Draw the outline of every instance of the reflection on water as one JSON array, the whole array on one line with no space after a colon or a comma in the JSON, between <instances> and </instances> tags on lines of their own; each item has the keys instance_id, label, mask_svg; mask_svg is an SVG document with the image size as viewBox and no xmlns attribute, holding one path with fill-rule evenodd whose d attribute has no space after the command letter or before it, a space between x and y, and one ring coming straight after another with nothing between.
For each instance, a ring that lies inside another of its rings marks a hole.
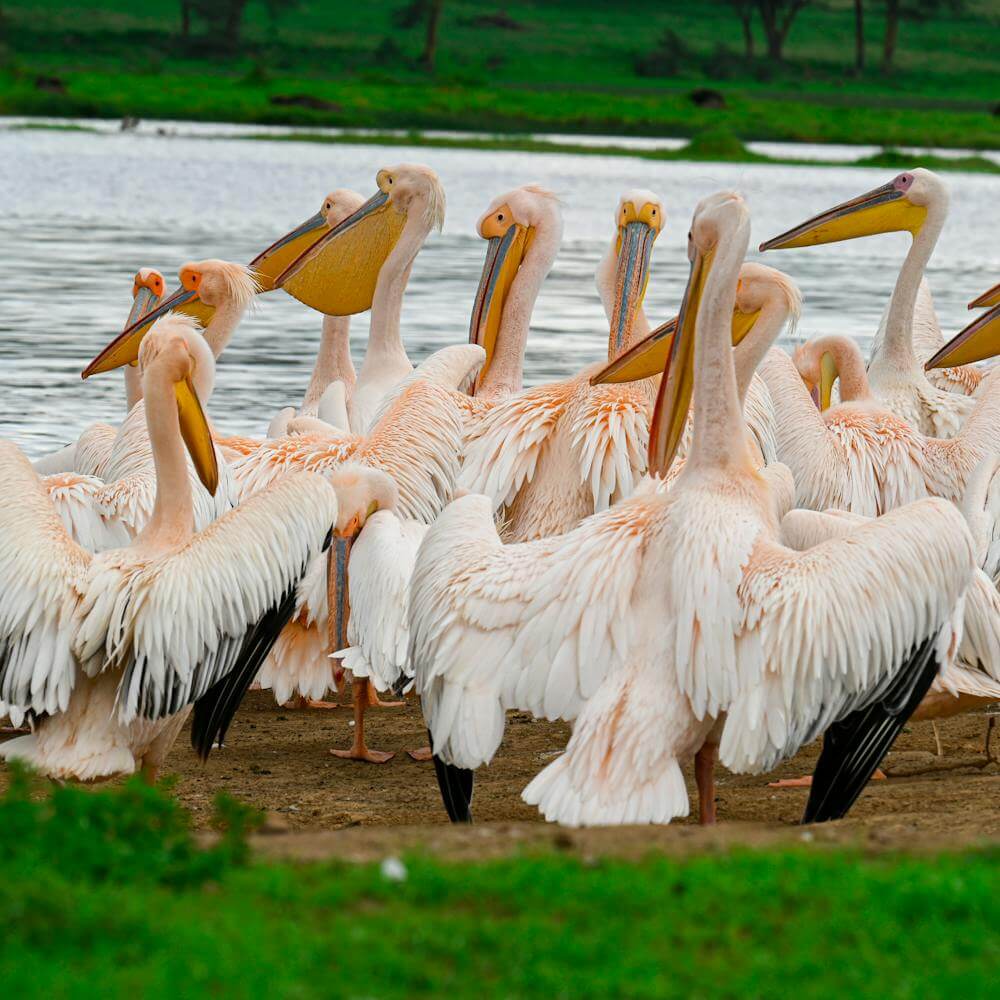
<instances>
[{"instance_id":1,"label":"reflection on water","mask_svg":"<svg viewBox=\"0 0 1000 1000\"><path fill-rule=\"evenodd\" d=\"M414 361L447 344L464 340L484 252L473 223L494 195L528 181L552 188L565 203L565 243L535 310L524 369L527 385L563 376L604 355L607 332L593 280L594 269L610 238L618 194L630 187L654 188L664 200L668 224L654 251L646 308L654 324L675 312L688 273L684 238L697 199L720 188L736 188L748 198L753 216L753 244L888 178L885 170L648 162L625 158L293 143L0 129L0 241L3 266L0 335L3 380L0 437L13 437L34 457L66 442L91 421L120 419L124 399L119 373L80 382L80 369L120 328L129 308L132 277L138 266L156 266L171 280L184 261L209 257L248 261L273 238L314 212L328 189L345 186L369 195L379 166L420 159L438 171L449 199L445 233L433 235L414 266L402 316L404 339ZM320 330L320 317L280 292L261 297L222 358L210 413L225 431L261 433L277 408L301 400ZM809 250L772 253L765 259L791 274L805 293L800 335L850 331L866 342L875 328L908 242L907 236L894 235ZM1000 253L995 238L1000 179L986 175L953 174L951 214L928 273L946 334L967 322L966 302L1000 277ZM358 316L351 329L357 358L367 335L367 316Z\"/></svg>"}]
</instances>

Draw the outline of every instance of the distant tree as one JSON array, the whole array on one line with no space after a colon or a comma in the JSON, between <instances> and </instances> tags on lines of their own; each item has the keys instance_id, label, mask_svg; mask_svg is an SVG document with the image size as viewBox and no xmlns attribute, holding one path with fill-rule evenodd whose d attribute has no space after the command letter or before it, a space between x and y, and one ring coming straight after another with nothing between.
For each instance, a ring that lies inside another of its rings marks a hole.
<instances>
[{"instance_id":1,"label":"distant tree","mask_svg":"<svg viewBox=\"0 0 1000 1000\"><path fill-rule=\"evenodd\" d=\"M420 61L429 72L433 73L436 59L438 40L438 32L443 5L443 0L429 0L426 28L425 45Z\"/></svg>"},{"instance_id":2,"label":"distant tree","mask_svg":"<svg viewBox=\"0 0 1000 1000\"><path fill-rule=\"evenodd\" d=\"M865 65L864 13L863 0L854 0L855 20L855 67L858 73L863 72Z\"/></svg>"},{"instance_id":3,"label":"distant tree","mask_svg":"<svg viewBox=\"0 0 1000 1000\"><path fill-rule=\"evenodd\" d=\"M810 0L757 0L757 5L763 25L767 46L767 56L777 62L782 62L784 46L794 20L798 14Z\"/></svg>"},{"instance_id":4,"label":"distant tree","mask_svg":"<svg viewBox=\"0 0 1000 1000\"><path fill-rule=\"evenodd\" d=\"M397 26L406 29L411 29L423 23L425 27L425 39L424 48L418 62L430 72L434 71L438 44L438 34L443 5L443 0L410 0L405 5L397 10L394 19Z\"/></svg>"},{"instance_id":5,"label":"distant tree","mask_svg":"<svg viewBox=\"0 0 1000 1000\"><path fill-rule=\"evenodd\" d=\"M900 24L903 20L922 21L941 13L958 13L965 9L967 0L885 0L886 18L886 25L883 43L882 72L887 74L892 72L896 54Z\"/></svg>"},{"instance_id":6,"label":"distant tree","mask_svg":"<svg viewBox=\"0 0 1000 1000\"><path fill-rule=\"evenodd\" d=\"M239 45L245 12L250 0L180 0L182 24L182 37L189 37L192 13L202 22L221 48L235 49ZM262 0L272 22L282 13L299 5L299 0Z\"/></svg>"},{"instance_id":7,"label":"distant tree","mask_svg":"<svg viewBox=\"0 0 1000 1000\"><path fill-rule=\"evenodd\" d=\"M745 56L748 62L754 59L754 40L752 30L752 17L755 6L755 0L730 0L730 4L739 18L741 23L743 35Z\"/></svg>"}]
</instances>

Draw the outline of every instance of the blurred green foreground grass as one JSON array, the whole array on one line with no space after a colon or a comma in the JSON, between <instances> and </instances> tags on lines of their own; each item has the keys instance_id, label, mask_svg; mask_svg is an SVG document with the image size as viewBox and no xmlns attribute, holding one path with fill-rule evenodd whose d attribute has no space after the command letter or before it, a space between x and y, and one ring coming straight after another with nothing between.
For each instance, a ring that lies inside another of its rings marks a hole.
<instances>
[{"instance_id":1,"label":"blurred green foreground grass","mask_svg":"<svg viewBox=\"0 0 1000 1000\"><path fill-rule=\"evenodd\" d=\"M449 863L411 855L396 865L262 863L251 859L244 834L254 821L245 808L224 798L217 807L222 836L212 848L197 847L185 811L164 791L133 782L120 789L94 792L67 787L44 792L21 776L0 804L0 965L9 996L37 997L513 997L986 996L992 989L1000 959L1000 854L995 848L934 856L866 855L829 849L733 852L677 860L654 856L641 863L581 860L555 854L477 863Z\"/></svg>"}]
</instances>

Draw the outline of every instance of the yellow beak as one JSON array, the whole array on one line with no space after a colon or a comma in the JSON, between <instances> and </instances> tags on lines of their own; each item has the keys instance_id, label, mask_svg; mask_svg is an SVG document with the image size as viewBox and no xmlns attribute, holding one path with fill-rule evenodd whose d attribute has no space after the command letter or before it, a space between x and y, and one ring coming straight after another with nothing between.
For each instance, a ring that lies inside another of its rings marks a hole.
<instances>
[{"instance_id":1,"label":"yellow beak","mask_svg":"<svg viewBox=\"0 0 1000 1000\"><path fill-rule=\"evenodd\" d=\"M214 315L215 307L202 302L197 292L179 288L129 325L92 360L81 374L84 380L92 375L109 371L137 361L142 340L154 322L170 311L191 315L205 327Z\"/></svg>"},{"instance_id":2,"label":"yellow beak","mask_svg":"<svg viewBox=\"0 0 1000 1000\"><path fill-rule=\"evenodd\" d=\"M714 252L702 254L696 250L688 283L677 321L677 331L672 341L650 428L648 464L651 475L663 476L668 471L678 449L686 422L693 391L696 323L701 299L710 269Z\"/></svg>"},{"instance_id":3,"label":"yellow beak","mask_svg":"<svg viewBox=\"0 0 1000 1000\"><path fill-rule=\"evenodd\" d=\"M286 267L274 283L305 304L327 315L350 315L370 309L379 273L386 259L398 241L406 221L406 214L398 210L386 192L380 191L336 227L330 230Z\"/></svg>"},{"instance_id":4,"label":"yellow beak","mask_svg":"<svg viewBox=\"0 0 1000 1000\"><path fill-rule=\"evenodd\" d=\"M186 377L175 384L175 394L177 401L180 431L199 478L207 490L214 495L218 487L219 475L216 453L209 425L190 377Z\"/></svg>"},{"instance_id":5,"label":"yellow beak","mask_svg":"<svg viewBox=\"0 0 1000 1000\"><path fill-rule=\"evenodd\" d=\"M1000 283L999 283L969 303L968 308L972 309L984 307L991 307L1000 304Z\"/></svg>"},{"instance_id":6,"label":"yellow beak","mask_svg":"<svg viewBox=\"0 0 1000 1000\"><path fill-rule=\"evenodd\" d=\"M480 386L493 359L502 319L503 308L512 284L534 235L534 228L512 224L502 236L491 237L488 241L485 261L471 316L469 342L482 346L486 352L486 360L476 380L476 389Z\"/></svg>"},{"instance_id":7,"label":"yellow beak","mask_svg":"<svg viewBox=\"0 0 1000 1000\"><path fill-rule=\"evenodd\" d=\"M839 374L832 354L825 352L820 359L819 407L820 411L824 411L830 407L832 399L832 392L833 386Z\"/></svg>"},{"instance_id":8,"label":"yellow beak","mask_svg":"<svg viewBox=\"0 0 1000 1000\"><path fill-rule=\"evenodd\" d=\"M925 369L944 368L970 364L1000 355L1000 303L980 315L956 335L925 363Z\"/></svg>"},{"instance_id":9,"label":"yellow beak","mask_svg":"<svg viewBox=\"0 0 1000 1000\"><path fill-rule=\"evenodd\" d=\"M275 288L276 280L287 267L310 249L328 229L325 217L322 212L318 212L303 223L283 236L251 261L249 266L257 279L261 292L271 291Z\"/></svg>"},{"instance_id":10,"label":"yellow beak","mask_svg":"<svg viewBox=\"0 0 1000 1000\"><path fill-rule=\"evenodd\" d=\"M876 234L900 231L918 232L926 218L926 207L914 205L893 183L889 183L822 213L778 236L760 244L760 251L804 247L842 241Z\"/></svg>"},{"instance_id":11,"label":"yellow beak","mask_svg":"<svg viewBox=\"0 0 1000 1000\"><path fill-rule=\"evenodd\" d=\"M679 318L675 317L663 324L641 341L592 377L589 382L593 385L628 382L648 378L661 373L665 369ZM746 313L736 309L733 314L732 341L734 346L740 343L753 327L760 315L760 310Z\"/></svg>"},{"instance_id":12,"label":"yellow beak","mask_svg":"<svg viewBox=\"0 0 1000 1000\"><path fill-rule=\"evenodd\" d=\"M648 284L650 260L653 246L659 231L644 220L628 221L619 231L619 245L615 292L615 301L611 321L611 353L617 357L629 340L636 313L642 302Z\"/></svg>"}]
</instances>

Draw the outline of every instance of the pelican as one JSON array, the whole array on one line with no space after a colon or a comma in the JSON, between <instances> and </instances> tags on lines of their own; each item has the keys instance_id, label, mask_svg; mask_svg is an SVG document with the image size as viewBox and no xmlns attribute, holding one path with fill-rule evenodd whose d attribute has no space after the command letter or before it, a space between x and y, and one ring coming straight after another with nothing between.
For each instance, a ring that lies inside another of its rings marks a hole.
<instances>
[{"instance_id":1,"label":"pelican","mask_svg":"<svg viewBox=\"0 0 1000 1000\"><path fill-rule=\"evenodd\" d=\"M469 412L469 419L473 420L522 389L523 362L532 312L541 287L555 260L561 242L563 227L560 203L552 192L530 183L497 196L477 222L477 235L488 241L485 261L475 299L470 326L470 342L481 345L486 352L486 359L475 382L473 393L460 401Z\"/></svg>"},{"instance_id":2,"label":"pelican","mask_svg":"<svg viewBox=\"0 0 1000 1000\"><path fill-rule=\"evenodd\" d=\"M969 309L989 307L1000 305L1000 282L998 284L989 289L981 295L972 300L968 305Z\"/></svg>"},{"instance_id":3,"label":"pelican","mask_svg":"<svg viewBox=\"0 0 1000 1000\"><path fill-rule=\"evenodd\" d=\"M108 423L95 423L86 428L75 442L33 463L35 469L41 476L56 473L77 473L82 476L101 477L114 441L116 429ZM163 295L165 284L162 274L153 268L142 268L134 275L132 292L133 302L125 327L131 326L155 307ZM135 366L125 367L126 414L141 397L141 383Z\"/></svg>"},{"instance_id":4,"label":"pelican","mask_svg":"<svg viewBox=\"0 0 1000 1000\"><path fill-rule=\"evenodd\" d=\"M629 495L645 467L645 446L655 385L651 379L633 384L591 386L590 379L605 363L590 365L574 377L522 391L493 408L468 434L460 487L491 496L497 509L505 508L507 541L523 541L565 531L590 513L604 509L616 499ZM650 191L625 192L617 206L615 235L599 270L599 281L613 290L604 294L613 304L608 346L608 361L619 357L650 331L642 307L653 245L665 222L661 200Z\"/></svg>"},{"instance_id":5,"label":"pelican","mask_svg":"<svg viewBox=\"0 0 1000 1000\"><path fill-rule=\"evenodd\" d=\"M194 502L185 460L185 449L209 492L219 484L216 456L198 392L212 381L213 355L190 318L176 316L160 319L142 343L139 359L146 416L157 476L156 504L148 524L127 548L92 556L69 540L27 460L11 443L0 443L1 488L0 577L3 595L0 622L0 696L17 714L32 713L35 732L0 746L3 757L22 759L54 778L88 781L142 770L154 777L193 704L207 697L210 709L235 678L254 674L291 609L290 599L307 563L319 553L337 516L336 495L320 476L291 476L274 490L239 507L204 532L194 532ZM214 712L195 707L195 730L202 742L221 735Z\"/></svg>"},{"instance_id":6,"label":"pelican","mask_svg":"<svg viewBox=\"0 0 1000 1000\"><path fill-rule=\"evenodd\" d=\"M443 226L446 197L435 172L423 165L403 164L378 171L376 179L378 191L342 224L323 236L315 245L286 267L276 281L276 286L326 315L347 315L371 307L370 333L365 356L353 390L350 411L350 428L356 433L367 432L383 400L413 369L400 336L400 319L403 297L414 259L432 230Z\"/></svg>"},{"instance_id":7,"label":"pelican","mask_svg":"<svg viewBox=\"0 0 1000 1000\"><path fill-rule=\"evenodd\" d=\"M899 174L892 181L814 217L784 233L761 244L760 251L811 246L890 232L910 232L912 244L899 273L885 320L885 333L870 361L868 375L873 393L894 413L923 434L949 438L958 432L975 403L967 396L937 388L929 382L914 349L915 312L924 271L946 220L949 192L942 181L933 172L920 168Z\"/></svg>"},{"instance_id":8,"label":"pelican","mask_svg":"<svg viewBox=\"0 0 1000 1000\"><path fill-rule=\"evenodd\" d=\"M1000 352L1000 294L992 289L971 304L991 302L994 297L999 300L968 324L926 361L926 368L931 369L955 365L968 365L976 361L990 359Z\"/></svg>"},{"instance_id":9,"label":"pelican","mask_svg":"<svg viewBox=\"0 0 1000 1000\"><path fill-rule=\"evenodd\" d=\"M796 505L816 510L836 508L871 517L929 495L961 502L970 475L982 460L993 453L1000 430L1000 372L986 376L970 416L957 435L946 440L924 436L873 397L857 345L849 337L831 336L808 342L797 349L794 365L782 351L773 348L762 366L777 412L778 454L791 470L796 483ZM830 386L839 374L841 385L841 403L830 408ZM806 386L819 386L821 414L806 391Z\"/></svg>"},{"instance_id":10,"label":"pelican","mask_svg":"<svg viewBox=\"0 0 1000 1000\"><path fill-rule=\"evenodd\" d=\"M650 431L650 476L632 497L588 518L562 536L503 546L495 528L489 498L473 495L455 500L430 528L418 553L411 587L411 661L431 735L443 797L453 819L470 818L471 769L489 760L498 749L508 707L576 721L567 751L532 780L523 795L549 819L575 825L666 822L689 811L681 763L694 755L703 822L715 819L712 775L717 741L725 766L742 771L764 771L829 729L806 814L809 821L844 815L956 643L953 619L973 570L972 541L960 511L946 501L925 499L860 528L848 545L826 543L798 553L781 545L773 488L756 469L744 432L730 341L737 282L749 235L749 214L740 196L723 192L698 204L689 242L692 270ZM684 469L668 491L656 485L676 453L694 393L694 432Z\"/></svg>"}]
</instances>

